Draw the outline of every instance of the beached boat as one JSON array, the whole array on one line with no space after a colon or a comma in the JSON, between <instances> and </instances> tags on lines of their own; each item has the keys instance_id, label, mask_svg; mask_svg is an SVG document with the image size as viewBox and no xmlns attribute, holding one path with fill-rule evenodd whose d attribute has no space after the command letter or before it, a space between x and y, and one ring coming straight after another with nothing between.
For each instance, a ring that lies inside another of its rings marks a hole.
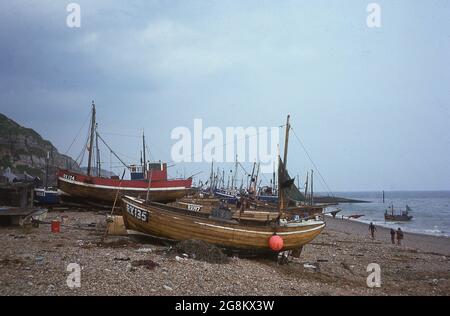
<instances>
[{"instance_id":1,"label":"beached boat","mask_svg":"<svg viewBox=\"0 0 450 316\"><path fill-rule=\"evenodd\" d=\"M40 205L55 205L59 203L59 193L57 189L49 187L49 164L50 154L51 153L47 152L45 172L45 179L44 186L39 188L35 188L34 191L34 202Z\"/></svg>"},{"instance_id":2,"label":"beached boat","mask_svg":"<svg viewBox=\"0 0 450 316\"><path fill-rule=\"evenodd\" d=\"M95 106L93 103L92 108L92 115L90 131L90 141L87 149L89 153L87 174L84 174L62 169L58 170L58 189L66 196L77 199L106 202L112 204L117 197L117 193L120 189L121 194L138 197L143 197L151 201L162 202L168 202L173 201L184 196L190 191L192 184L192 178L184 179L168 179L167 170L167 164L162 162L153 163L149 163L146 159L145 153L147 149L145 143L145 137L143 134L143 159L141 165L128 165L124 163L98 133L95 118ZM129 169L131 176L130 180L117 177L112 177L108 178L100 176L100 162L98 146L99 139L103 142L111 152L118 159ZM94 146L94 142L97 149L97 165L95 177L92 173L92 165Z\"/></svg>"},{"instance_id":3,"label":"beached boat","mask_svg":"<svg viewBox=\"0 0 450 316\"><path fill-rule=\"evenodd\" d=\"M385 219L385 221L409 221L413 219L413 216L409 215L409 212L412 211L410 207L407 204L406 206L406 210L404 211L400 214L395 214L394 206L392 204L389 208L390 210L390 214L387 209L384 215Z\"/></svg>"},{"instance_id":4,"label":"beached boat","mask_svg":"<svg viewBox=\"0 0 450 316\"><path fill-rule=\"evenodd\" d=\"M35 188L34 191L34 199L35 203L42 205L54 205L59 203L59 193L57 189L47 188Z\"/></svg>"},{"instance_id":5,"label":"beached boat","mask_svg":"<svg viewBox=\"0 0 450 316\"><path fill-rule=\"evenodd\" d=\"M145 203L145 200L125 196L122 200L124 205L123 213L125 225L129 233L139 233L175 241L194 239L201 240L226 248L253 251L270 251L269 240L275 234L283 238L284 245L282 250L295 250L312 241L325 228L325 223L314 219L298 222L285 222L280 224L274 223L270 225L262 224L244 225L235 220L216 218L204 213L193 213L186 210L159 203Z\"/></svg>"},{"instance_id":6,"label":"beached boat","mask_svg":"<svg viewBox=\"0 0 450 316\"><path fill-rule=\"evenodd\" d=\"M169 180L166 178L167 168L166 164L161 163L157 171L150 169L152 175L148 174L147 179L143 178L139 180L125 180L110 178L94 177L65 170L59 170L58 175L58 187L63 193L68 195L73 198L87 199L109 203L113 203L119 190L121 194L132 196L145 198L148 193L150 201L165 202L171 202L186 195L189 191L192 183L192 179ZM156 176L157 173L162 174L161 178Z\"/></svg>"},{"instance_id":7,"label":"beached boat","mask_svg":"<svg viewBox=\"0 0 450 316\"><path fill-rule=\"evenodd\" d=\"M192 212L199 212L209 214L215 209L222 208L228 208L232 213L232 218L244 221L258 221L267 222L276 219L279 215L278 206L273 204L265 203L242 197L236 204L226 203L226 201L216 198L185 197L169 204ZM313 218L317 216L322 216L324 208L328 205L315 205L313 206L305 205L294 207L288 207L285 212L287 216L302 218Z\"/></svg>"},{"instance_id":8,"label":"beached boat","mask_svg":"<svg viewBox=\"0 0 450 316\"><path fill-rule=\"evenodd\" d=\"M216 189L214 192L214 194L217 198L221 200L225 200L227 203L234 204L238 201L240 197L240 193L236 191L230 191L223 189Z\"/></svg>"},{"instance_id":9,"label":"beached boat","mask_svg":"<svg viewBox=\"0 0 450 316\"><path fill-rule=\"evenodd\" d=\"M269 242L275 234L283 239L282 247L277 251L299 250L321 233L325 226L324 221L318 219L292 220L285 215L289 201L286 194L293 182L289 180L285 181L287 173L285 166L287 159L287 145L290 126L288 117L286 128L286 139L284 163L279 159L279 174L280 200L277 219L267 223L254 221L245 223L233 218L229 210L220 208L214 209L211 213L195 212L183 208L152 202L147 202L143 199L126 196L122 198L124 223L129 233L139 233L175 241L194 239L201 240L214 244L220 247L253 252L272 252Z\"/></svg>"}]
</instances>

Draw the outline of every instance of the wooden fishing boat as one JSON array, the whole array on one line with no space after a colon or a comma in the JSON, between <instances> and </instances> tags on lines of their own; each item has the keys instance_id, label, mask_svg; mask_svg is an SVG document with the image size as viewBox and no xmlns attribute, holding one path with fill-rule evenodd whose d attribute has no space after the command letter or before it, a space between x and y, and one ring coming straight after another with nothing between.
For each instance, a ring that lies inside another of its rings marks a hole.
<instances>
[{"instance_id":1,"label":"wooden fishing boat","mask_svg":"<svg viewBox=\"0 0 450 316\"><path fill-rule=\"evenodd\" d=\"M151 202L128 196L122 198L122 210L125 226L129 233L143 234L175 241L180 241L194 239L201 240L221 247L245 251L256 252L299 251L306 244L318 236L325 227L325 221L313 218L305 220L293 220L285 214L288 203L286 194L293 182L285 180L287 173L285 168L287 157L287 145L290 126L288 117L286 128L286 139L284 159L284 163L279 159L279 186L280 202L276 220L267 223L255 221L243 222L233 218L231 212L224 209L213 209L211 213L177 207L170 205ZM275 235L282 238L282 247L276 251L271 249L269 243Z\"/></svg>"},{"instance_id":2,"label":"wooden fishing boat","mask_svg":"<svg viewBox=\"0 0 450 316\"><path fill-rule=\"evenodd\" d=\"M141 165L128 165L124 163L98 133L95 118L96 114L95 105L92 103L92 115L90 131L90 142L86 149L89 153L87 174L78 173L63 169L58 170L58 188L63 196L68 196L76 200L84 200L104 202L113 204L117 196L118 189L123 194L138 197L143 197L152 201L161 202L171 202L186 195L190 191L192 184L192 178L184 179L168 179L167 170L167 164L161 162L151 163L146 160L146 150L145 137L143 134L143 157L141 157ZM99 140L103 142L110 151L130 172L131 180L116 177L107 178L100 175L101 168L100 161L100 152L98 146ZM94 148L96 148L97 162L97 167L93 169Z\"/></svg>"},{"instance_id":3,"label":"wooden fishing boat","mask_svg":"<svg viewBox=\"0 0 450 316\"><path fill-rule=\"evenodd\" d=\"M282 251L297 249L308 243L318 236L325 226L324 221L311 220L299 222L286 222L282 224L267 225L263 224L244 225L235 220L229 220L211 217L204 213L193 213L186 210L159 203L145 203L145 200L126 196L122 199L124 223L129 233L140 233L161 238L177 241L195 239L204 241L221 247L239 250L256 251L261 252L270 251L269 240L275 234L283 238L284 245Z\"/></svg>"},{"instance_id":4,"label":"wooden fishing boat","mask_svg":"<svg viewBox=\"0 0 450 316\"><path fill-rule=\"evenodd\" d=\"M160 202L171 202L186 195L190 190L192 179L169 180L164 176L159 178L155 176L156 172L152 172L151 180L146 179L136 180L124 180L89 176L67 170L58 170L58 186L59 190L73 198L86 199L109 203L113 203L117 195L118 189L123 194L132 196L145 198L148 192L150 200ZM167 174L166 164L161 164L162 171L157 173Z\"/></svg>"},{"instance_id":5,"label":"wooden fishing boat","mask_svg":"<svg viewBox=\"0 0 450 316\"><path fill-rule=\"evenodd\" d=\"M233 218L236 219L250 221L249 220L267 222L276 219L279 215L278 206L275 205L247 199L243 202L244 206L237 204L224 203L222 200L215 198L203 198L185 197L174 202L170 203L170 205L193 212L199 212L209 214L215 209L223 207L230 209ZM311 206L307 205L302 205L295 207L288 207L285 212L285 214L292 217L297 216L301 218L312 218L318 216L322 216L324 208L329 205L315 205Z\"/></svg>"}]
</instances>

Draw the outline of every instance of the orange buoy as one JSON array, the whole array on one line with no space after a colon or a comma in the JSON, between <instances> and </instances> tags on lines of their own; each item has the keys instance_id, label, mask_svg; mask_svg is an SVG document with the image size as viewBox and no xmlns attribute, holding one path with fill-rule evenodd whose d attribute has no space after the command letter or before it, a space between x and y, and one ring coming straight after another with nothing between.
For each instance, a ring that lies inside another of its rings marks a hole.
<instances>
[{"instance_id":1,"label":"orange buoy","mask_svg":"<svg viewBox=\"0 0 450 316\"><path fill-rule=\"evenodd\" d=\"M270 239L269 241L269 245L272 250L276 252L280 251L284 247L284 243L283 238L277 235L273 235Z\"/></svg>"},{"instance_id":2,"label":"orange buoy","mask_svg":"<svg viewBox=\"0 0 450 316\"><path fill-rule=\"evenodd\" d=\"M60 233L60 221L56 220L52 220L51 225L51 229L52 233Z\"/></svg>"}]
</instances>

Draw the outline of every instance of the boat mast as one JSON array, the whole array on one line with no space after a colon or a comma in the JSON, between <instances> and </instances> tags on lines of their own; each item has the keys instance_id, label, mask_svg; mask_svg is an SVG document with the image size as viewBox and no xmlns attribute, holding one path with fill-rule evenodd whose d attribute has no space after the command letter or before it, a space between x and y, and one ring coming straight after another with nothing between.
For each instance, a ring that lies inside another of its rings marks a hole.
<instances>
[{"instance_id":1,"label":"boat mast","mask_svg":"<svg viewBox=\"0 0 450 316\"><path fill-rule=\"evenodd\" d=\"M45 179L45 190L49 189L48 188L48 181L49 165L49 154L51 153L47 152L46 164Z\"/></svg>"},{"instance_id":2,"label":"boat mast","mask_svg":"<svg viewBox=\"0 0 450 316\"><path fill-rule=\"evenodd\" d=\"M218 188L220 184L220 169L221 168L217 167L217 171L215 176L215 180L214 187L215 189L219 189Z\"/></svg>"},{"instance_id":3,"label":"boat mast","mask_svg":"<svg viewBox=\"0 0 450 316\"><path fill-rule=\"evenodd\" d=\"M232 179L232 189L233 191L235 187L235 183L237 187L237 183L236 178L237 177L238 161L238 155L236 155L235 162L235 168L234 175Z\"/></svg>"},{"instance_id":4,"label":"boat mast","mask_svg":"<svg viewBox=\"0 0 450 316\"><path fill-rule=\"evenodd\" d=\"M226 188L225 187L225 169L223 169L222 172L222 189Z\"/></svg>"},{"instance_id":5,"label":"boat mast","mask_svg":"<svg viewBox=\"0 0 450 316\"><path fill-rule=\"evenodd\" d=\"M311 196L310 205L312 206L314 203L314 189L313 178L314 172L315 171L311 170Z\"/></svg>"},{"instance_id":6,"label":"boat mast","mask_svg":"<svg viewBox=\"0 0 450 316\"><path fill-rule=\"evenodd\" d=\"M250 183L248 184L247 191L250 192L253 182L255 170L256 164L256 162L254 162L252 170L251 178L250 179Z\"/></svg>"},{"instance_id":7,"label":"boat mast","mask_svg":"<svg viewBox=\"0 0 450 316\"><path fill-rule=\"evenodd\" d=\"M213 183L214 171L213 167L214 169L214 163L212 160L211 167L210 182L210 193L212 196L213 192Z\"/></svg>"},{"instance_id":8,"label":"boat mast","mask_svg":"<svg viewBox=\"0 0 450 316\"><path fill-rule=\"evenodd\" d=\"M254 194L255 198L257 196L257 192L259 185L258 186L258 181L260 169L260 163L258 163L256 175L255 180L255 187Z\"/></svg>"},{"instance_id":9,"label":"boat mast","mask_svg":"<svg viewBox=\"0 0 450 316\"><path fill-rule=\"evenodd\" d=\"M92 115L91 124L90 137L90 141L88 149L89 151L88 166L87 175L91 177L92 158L94 139L94 135L96 124L96 117L95 119L96 113L95 104L93 100L92 102Z\"/></svg>"},{"instance_id":10,"label":"boat mast","mask_svg":"<svg viewBox=\"0 0 450 316\"><path fill-rule=\"evenodd\" d=\"M284 159L282 163L283 163L284 168L281 170L280 166L279 169L279 173L278 177L279 185L278 183L279 191L279 213L280 217L282 216L287 207L287 202L285 197L284 190L282 183L280 183L281 180L285 181L286 180L287 166L287 162L288 144L289 140L290 122L290 115L287 116L286 131L285 139L284 152Z\"/></svg>"},{"instance_id":11,"label":"boat mast","mask_svg":"<svg viewBox=\"0 0 450 316\"><path fill-rule=\"evenodd\" d=\"M305 194L304 192L305 200L305 204L309 203L308 202L308 196L309 180L309 172L307 172L307 176L305 186Z\"/></svg>"},{"instance_id":12,"label":"boat mast","mask_svg":"<svg viewBox=\"0 0 450 316\"><path fill-rule=\"evenodd\" d=\"M287 163L288 145L289 141L290 123L290 116L289 114L287 118L286 129L285 143L284 152L284 159L283 161L285 171L287 168Z\"/></svg>"},{"instance_id":13,"label":"boat mast","mask_svg":"<svg viewBox=\"0 0 450 316\"><path fill-rule=\"evenodd\" d=\"M272 194L274 194L276 190L276 174L275 167L275 163L274 161L273 168L273 172L272 187Z\"/></svg>"},{"instance_id":14,"label":"boat mast","mask_svg":"<svg viewBox=\"0 0 450 316\"><path fill-rule=\"evenodd\" d=\"M147 168L146 153L145 138L144 129L143 132L142 136L143 144L143 170L144 178L148 177L147 176Z\"/></svg>"},{"instance_id":15,"label":"boat mast","mask_svg":"<svg viewBox=\"0 0 450 316\"><path fill-rule=\"evenodd\" d=\"M98 124L96 124L96 144L97 162L97 176L100 177L101 177L101 168L100 151L98 141L98 134L97 130Z\"/></svg>"}]
</instances>

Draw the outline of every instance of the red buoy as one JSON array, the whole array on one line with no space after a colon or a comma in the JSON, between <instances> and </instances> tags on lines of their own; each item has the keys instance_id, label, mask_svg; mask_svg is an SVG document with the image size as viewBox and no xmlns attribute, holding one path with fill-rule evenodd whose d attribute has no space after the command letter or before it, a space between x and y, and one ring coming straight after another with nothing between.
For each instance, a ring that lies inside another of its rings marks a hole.
<instances>
[{"instance_id":1,"label":"red buoy","mask_svg":"<svg viewBox=\"0 0 450 316\"><path fill-rule=\"evenodd\" d=\"M283 238L277 235L273 235L270 239L269 241L269 245L272 250L276 252L280 251L284 247L284 243Z\"/></svg>"}]
</instances>

